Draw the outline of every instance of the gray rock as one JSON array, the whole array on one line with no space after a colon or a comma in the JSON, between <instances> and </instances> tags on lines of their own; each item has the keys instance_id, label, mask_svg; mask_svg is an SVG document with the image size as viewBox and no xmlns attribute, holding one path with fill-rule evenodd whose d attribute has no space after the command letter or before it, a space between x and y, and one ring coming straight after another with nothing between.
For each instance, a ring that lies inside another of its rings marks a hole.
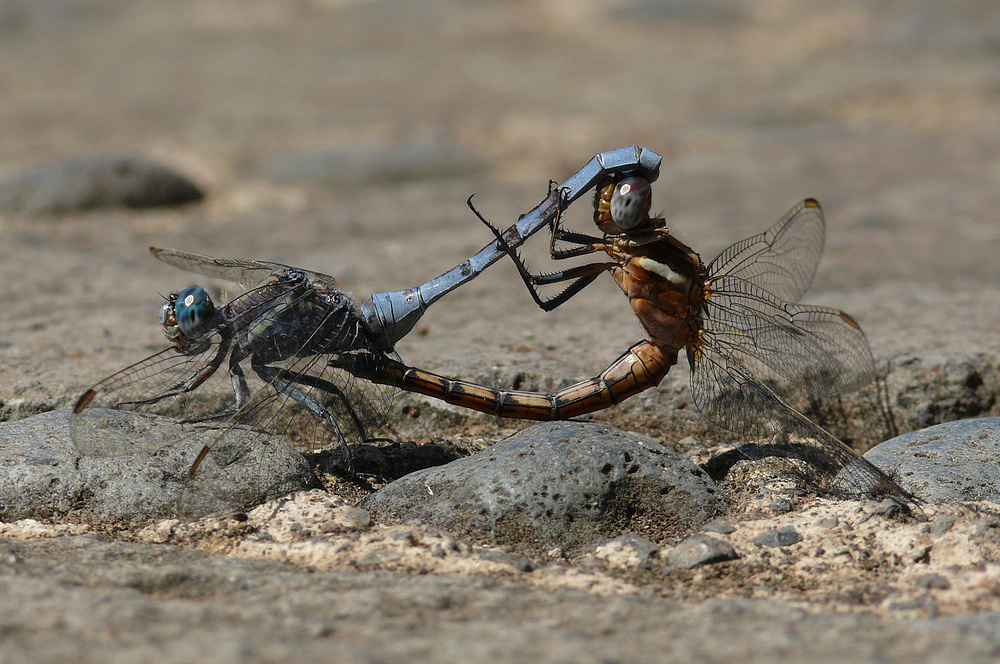
<instances>
[{"instance_id":1,"label":"gray rock","mask_svg":"<svg viewBox=\"0 0 1000 664\"><path fill-rule=\"evenodd\" d=\"M602 559L612 566L624 568L629 567L642 567L647 565L652 557L659 551L659 547L648 539L631 533L627 533L599 545L595 549L595 557Z\"/></svg>"},{"instance_id":2,"label":"gray rock","mask_svg":"<svg viewBox=\"0 0 1000 664\"><path fill-rule=\"evenodd\" d=\"M77 467L78 455L68 436L68 412L54 411L11 422L0 423L0 521L11 521L24 518L46 519L67 515L81 501L84 493L84 480Z\"/></svg>"},{"instance_id":3,"label":"gray rock","mask_svg":"<svg viewBox=\"0 0 1000 664\"><path fill-rule=\"evenodd\" d=\"M790 546L802 541L802 537L792 526L787 526L782 528L765 531L754 537L752 541L757 545L775 548L780 547Z\"/></svg>"},{"instance_id":4,"label":"gray rock","mask_svg":"<svg viewBox=\"0 0 1000 664\"><path fill-rule=\"evenodd\" d=\"M666 554L666 559L669 565L680 568L689 569L699 565L733 560L739 557L732 546L726 542L701 533L697 533L686 538Z\"/></svg>"},{"instance_id":5,"label":"gray rock","mask_svg":"<svg viewBox=\"0 0 1000 664\"><path fill-rule=\"evenodd\" d=\"M381 147L362 146L350 148L320 150L279 155L261 162L256 169L258 174L279 184L308 184L332 187L339 187L446 178L481 172L486 168L485 162L460 147L437 141Z\"/></svg>"},{"instance_id":6,"label":"gray rock","mask_svg":"<svg viewBox=\"0 0 1000 664\"><path fill-rule=\"evenodd\" d=\"M860 518L858 523L864 523L873 517L877 516L887 519L906 519L911 515L913 506L903 502L899 499L894 497L888 497L875 504L870 506Z\"/></svg>"},{"instance_id":7,"label":"gray rock","mask_svg":"<svg viewBox=\"0 0 1000 664\"><path fill-rule=\"evenodd\" d=\"M119 453L101 457L82 455L69 438L69 412L55 411L0 425L0 520L64 517L72 512L92 521L135 523L154 518L181 516L192 518L215 512L252 507L268 498L315 486L316 481L303 457L277 438L249 448L234 446L212 450L192 480L187 477L188 468L203 445L213 440L218 433L210 429L191 429L162 418L145 417L122 411L91 409L84 412L97 435L108 439L107 450L118 444Z\"/></svg>"},{"instance_id":8,"label":"gray rock","mask_svg":"<svg viewBox=\"0 0 1000 664\"><path fill-rule=\"evenodd\" d=\"M893 418L903 430L910 431L929 427L946 422L989 414L996 404L1000 395L1000 376L996 372L997 358L996 353L939 353L929 352L921 355L904 355L892 359L889 380L895 394L891 404Z\"/></svg>"},{"instance_id":9,"label":"gray rock","mask_svg":"<svg viewBox=\"0 0 1000 664\"><path fill-rule=\"evenodd\" d=\"M933 573L920 575L915 581L916 587L924 589L935 590L948 590L951 586L950 581L945 577L939 574Z\"/></svg>"},{"instance_id":10,"label":"gray rock","mask_svg":"<svg viewBox=\"0 0 1000 664\"><path fill-rule=\"evenodd\" d=\"M486 549L479 555L482 559L507 565L521 572L532 572L537 566L530 558L516 553L512 553L496 549Z\"/></svg>"},{"instance_id":11,"label":"gray rock","mask_svg":"<svg viewBox=\"0 0 1000 664\"><path fill-rule=\"evenodd\" d=\"M720 534L730 534L736 531L738 529L729 522L720 518L709 522L703 527L703 531L708 532L712 532Z\"/></svg>"},{"instance_id":12,"label":"gray rock","mask_svg":"<svg viewBox=\"0 0 1000 664\"><path fill-rule=\"evenodd\" d=\"M951 514L942 514L933 520L930 526L930 532L933 537L939 537L947 533L954 525L956 521L956 517Z\"/></svg>"},{"instance_id":13,"label":"gray rock","mask_svg":"<svg viewBox=\"0 0 1000 664\"><path fill-rule=\"evenodd\" d=\"M201 200L205 195L192 181L161 165L130 156L92 156L46 166L17 175L0 184L0 212L36 214L60 214L115 207L144 208L180 205Z\"/></svg>"},{"instance_id":14,"label":"gray rock","mask_svg":"<svg viewBox=\"0 0 1000 664\"><path fill-rule=\"evenodd\" d=\"M993 417L949 422L899 436L883 443L870 450L864 457L888 473L902 486L925 502L948 502L985 500L1000 501L1000 467L997 462L1000 457L1000 418Z\"/></svg>"},{"instance_id":15,"label":"gray rock","mask_svg":"<svg viewBox=\"0 0 1000 664\"><path fill-rule=\"evenodd\" d=\"M536 424L480 453L443 466L415 472L390 484L360 503L379 521L395 523L417 518L472 540L511 545L542 552L558 546L568 553L625 531L642 532L652 539L674 537L692 531L717 514L716 487L700 468L656 442L605 425L571 422Z\"/></svg>"}]
</instances>

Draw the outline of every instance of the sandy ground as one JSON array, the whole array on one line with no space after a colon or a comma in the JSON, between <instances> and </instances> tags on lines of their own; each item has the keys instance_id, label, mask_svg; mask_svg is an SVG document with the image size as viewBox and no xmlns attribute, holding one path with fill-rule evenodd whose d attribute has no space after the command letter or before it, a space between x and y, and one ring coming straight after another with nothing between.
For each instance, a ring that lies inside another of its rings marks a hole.
<instances>
[{"instance_id":1,"label":"sandy ground","mask_svg":"<svg viewBox=\"0 0 1000 664\"><path fill-rule=\"evenodd\" d=\"M665 156L653 204L704 258L766 227L806 195L819 198L827 214L828 244L809 300L844 308L862 323L878 360L983 358L995 374L1000 345L1000 68L1000 13L991 2L633 2L546 1L493 3L321 0L287 2L212 0L151 3L72 0L41 5L15 1L0 4L0 177L70 157L99 153L135 153L172 165L208 189L205 203L167 211L104 211L57 217L0 217L0 399L7 419L67 406L94 381L164 345L155 317L163 294L189 285L193 278L149 258L148 245L284 262L334 274L346 290L361 295L415 285L453 266L491 239L464 205L472 192L482 213L504 226L542 199L549 179L564 179L598 151L641 144ZM610 279L550 315L536 309L510 265L500 265L434 308L397 349L406 361L438 371L480 379L522 373L542 389L594 374L640 337L638 325ZM274 157L319 149L367 151L415 144L444 144L476 156L487 166L457 175L362 180L345 175L340 185L276 184L261 176L260 164ZM403 436L466 436L493 439L517 424L464 415L408 421L401 407L389 427ZM601 417L645 433L640 409ZM531 264L544 265L544 240L525 250ZM683 385L685 371L676 371L663 387ZM959 602L959 613L993 606Z\"/></svg>"}]
</instances>

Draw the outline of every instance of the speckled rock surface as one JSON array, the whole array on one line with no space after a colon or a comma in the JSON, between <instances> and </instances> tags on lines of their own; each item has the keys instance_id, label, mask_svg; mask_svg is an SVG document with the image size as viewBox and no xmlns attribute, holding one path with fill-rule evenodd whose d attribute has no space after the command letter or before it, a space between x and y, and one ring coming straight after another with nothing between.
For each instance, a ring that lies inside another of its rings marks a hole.
<instances>
[{"instance_id":1,"label":"speckled rock surface","mask_svg":"<svg viewBox=\"0 0 1000 664\"><path fill-rule=\"evenodd\" d=\"M655 441L628 434L607 425L555 421L530 427L478 454L441 466L413 473L390 484L360 503L380 522L399 523L417 519L469 538L507 546L544 551L557 547L569 553L621 532L638 532L657 539L677 537L696 529L719 513L718 490L702 469Z\"/></svg>"},{"instance_id":2,"label":"speckled rock surface","mask_svg":"<svg viewBox=\"0 0 1000 664\"><path fill-rule=\"evenodd\" d=\"M908 489L924 501L948 503L967 501L983 501L1000 502L1000 418L993 417L949 422L899 436L881 444L867 453L866 458L891 473Z\"/></svg>"}]
</instances>

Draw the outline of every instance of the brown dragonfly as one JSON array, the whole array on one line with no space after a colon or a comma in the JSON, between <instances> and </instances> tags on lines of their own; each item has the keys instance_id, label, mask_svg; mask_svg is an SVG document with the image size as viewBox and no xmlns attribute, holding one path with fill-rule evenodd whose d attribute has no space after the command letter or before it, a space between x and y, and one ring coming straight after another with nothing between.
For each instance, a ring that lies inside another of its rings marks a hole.
<instances>
[{"instance_id":1,"label":"brown dragonfly","mask_svg":"<svg viewBox=\"0 0 1000 664\"><path fill-rule=\"evenodd\" d=\"M370 369L365 378L497 416L539 420L567 419L609 407L658 384L676 363L682 348L691 369L691 398L705 419L721 427L758 441L782 442L794 434L813 453L805 456L830 474L840 469L840 493L893 496L911 504L916 499L880 470L793 407L787 400L787 390L826 395L854 391L872 382L875 376L874 362L866 337L855 319L841 310L797 302L810 286L824 246L825 228L821 207L815 199L803 200L768 230L731 245L706 266L695 251L671 234L664 219L650 217L651 183L640 175L610 177L596 188L594 220L602 237L565 231L560 214L551 225L550 254L554 260L603 252L609 259L547 274L532 274L510 246L508 250L538 306L551 311L608 271L629 299L646 335L599 375L551 394L501 390L440 376L390 360ZM538 286L567 282L569 287L550 299L542 299ZM752 457L759 456L764 446L751 444L740 449ZM480 216L500 239L501 234Z\"/></svg>"}]
</instances>

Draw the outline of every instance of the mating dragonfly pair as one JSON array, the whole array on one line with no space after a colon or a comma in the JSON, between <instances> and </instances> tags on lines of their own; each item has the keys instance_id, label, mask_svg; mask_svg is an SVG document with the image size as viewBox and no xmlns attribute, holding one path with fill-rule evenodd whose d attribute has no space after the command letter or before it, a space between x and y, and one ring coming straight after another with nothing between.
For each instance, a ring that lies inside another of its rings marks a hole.
<instances>
[{"instance_id":1,"label":"mating dragonfly pair","mask_svg":"<svg viewBox=\"0 0 1000 664\"><path fill-rule=\"evenodd\" d=\"M826 465L840 469L850 490L893 495L909 502L913 498L880 471L789 405L770 384L773 378L818 395L855 390L873 380L874 361L858 323L841 311L796 303L810 285L823 248L824 228L820 205L808 198L769 230L731 246L706 267L694 251L669 234L664 220L650 217L650 184L658 177L659 155L635 146L598 155L504 233L489 225L497 239L463 264L418 288L375 295L359 304L337 289L331 276L269 262L213 258L169 250L152 249L158 258L183 269L240 283L247 290L219 309L197 285L169 297L160 318L172 346L103 380L79 397L71 425L73 439L84 454L104 455L128 452L108 449L86 415L88 405L181 416L181 427L218 427L218 435L195 454L181 490L192 513L249 507L244 497L214 495L212 473L200 470L207 455L279 433L307 440L337 438L350 458L350 443L362 441L384 420L396 388L418 392L467 408L502 416L541 420L563 419L599 410L660 383L685 348L691 369L692 400L710 422L759 440L793 434L818 450ZM406 366L392 350L429 306L506 255L512 257L537 304L548 311L560 305L606 271L621 285L646 335L599 376L551 394L500 390ZM611 259L544 275L531 275L514 249L546 225L550 228L550 252L554 260L602 252ZM596 186L594 218L602 237L565 231L561 212L591 188ZM542 299L537 286L567 281L570 286L550 300Z\"/></svg>"}]
</instances>

